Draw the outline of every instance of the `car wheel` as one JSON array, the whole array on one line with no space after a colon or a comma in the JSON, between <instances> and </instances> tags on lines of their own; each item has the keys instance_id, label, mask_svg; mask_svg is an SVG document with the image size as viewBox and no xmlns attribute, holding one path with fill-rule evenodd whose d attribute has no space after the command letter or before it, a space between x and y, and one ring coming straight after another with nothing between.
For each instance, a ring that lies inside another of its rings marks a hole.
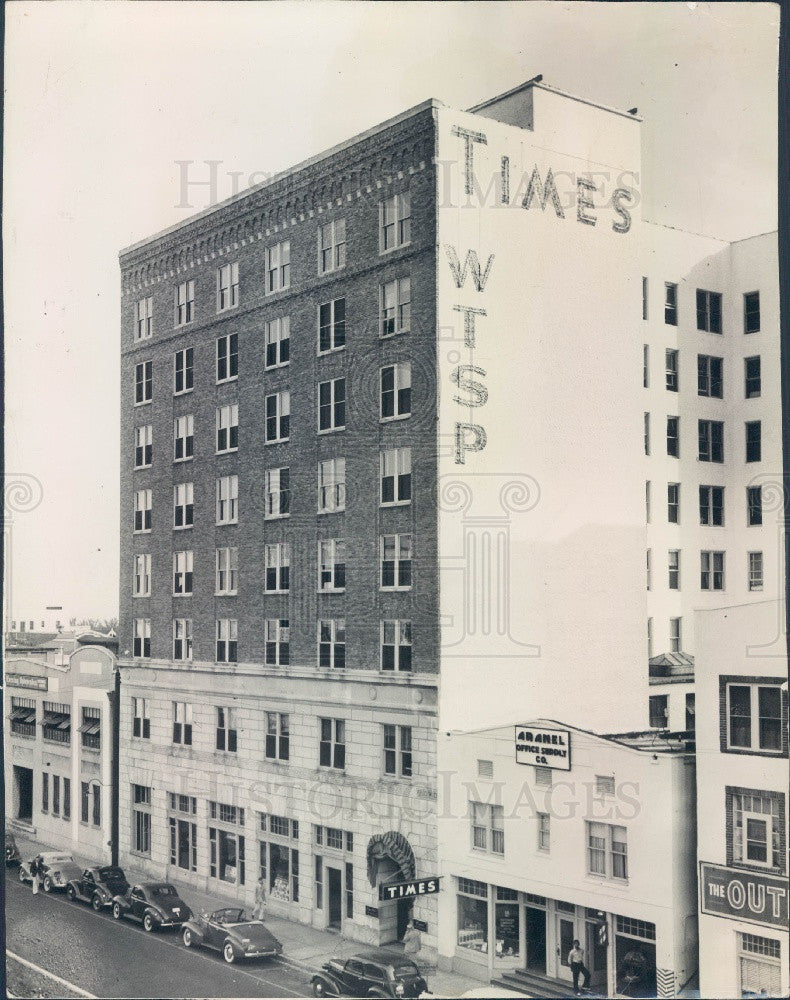
<instances>
[{"instance_id":1,"label":"car wheel","mask_svg":"<svg viewBox=\"0 0 790 1000\"><path fill-rule=\"evenodd\" d=\"M312 985L313 995L316 997L325 997L327 994L325 983L321 980L315 980Z\"/></svg>"},{"instance_id":2,"label":"car wheel","mask_svg":"<svg viewBox=\"0 0 790 1000\"><path fill-rule=\"evenodd\" d=\"M94 893L91 902L92 907L95 912L99 912L102 908L102 902L101 898L98 893Z\"/></svg>"},{"instance_id":3,"label":"car wheel","mask_svg":"<svg viewBox=\"0 0 790 1000\"><path fill-rule=\"evenodd\" d=\"M150 933L154 930L155 924L152 915L149 913L145 913L143 920L143 926L146 931Z\"/></svg>"},{"instance_id":4,"label":"car wheel","mask_svg":"<svg viewBox=\"0 0 790 1000\"><path fill-rule=\"evenodd\" d=\"M120 920L122 915L120 904L116 903L113 906L113 916L115 920Z\"/></svg>"},{"instance_id":5,"label":"car wheel","mask_svg":"<svg viewBox=\"0 0 790 1000\"><path fill-rule=\"evenodd\" d=\"M236 956L232 942L226 941L223 948L223 956L226 963L233 964L235 960Z\"/></svg>"},{"instance_id":6,"label":"car wheel","mask_svg":"<svg viewBox=\"0 0 790 1000\"><path fill-rule=\"evenodd\" d=\"M72 885L68 885L66 889L66 896L69 901L74 902L76 899L76 891Z\"/></svg>"},{"instance_id":7,"label":"car wheel","mask_svg":"<svg viewBox=\"0 0 790 1000\"><path fill-rule=\"evenodd\" d=\"M21 883L24 883L26 880L26 876L24 871L25 870L20 867L18 874L18 878Z\"/></svg>"},{"instance_id":8,"label":"car wheel","mask_svg":"<svg viewBox=\"0 0 790 1000\"><path fill-rule=\"evenodd\" d=\"M182 937L185 947L190 948L193 943L193 939L192 934L189 928L184 928Z\"/></svg>"},{"instance_id":9,"label":"car wheel","mask_svg":"<svg viewBox=\"0 0 790 1000\"><path fill-rule=\"evenodd\" d=\"M45 893L49 893L52 891L53 885L51 878L49 876L45 876L43 883L43 889Z\"/></svg>"}]
</instances>

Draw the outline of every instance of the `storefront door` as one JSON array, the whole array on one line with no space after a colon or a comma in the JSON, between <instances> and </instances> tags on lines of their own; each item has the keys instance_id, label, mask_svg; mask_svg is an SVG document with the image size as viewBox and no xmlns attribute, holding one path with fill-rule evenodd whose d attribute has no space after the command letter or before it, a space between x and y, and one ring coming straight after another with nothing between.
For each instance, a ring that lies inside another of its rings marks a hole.
<instances>
[{"instance_id":1,"label":"storefront door","mask_svg":"<svg viewBox=\"0 0 790 1000\"><path fill-rule=\"evenodd\" d=\"M329 916L328 925L331 928L340 930L342 922L342 879L341 870L333 867L327 866L328 898L328 912Z\"/></svg>"},{"instance_id":2,"label":"storefront door","mask_svg":"<svg viewBox=\"0 0 790 1000\"><path fill-rule=\"evenodd\" d=\"M572 981L572 975L568 959L568 955L572 948L575 935L574 919L568 915L557 914L557 938L558 958L557 969L558 977L568 981Z\"/></svg>"},{"instance_id":3,"label":"storefront door","mask_svg":"<svg viewBox=\"0 0 790 1000\"><path fill-rule=\"evenodd\" d=\"M586 921L585 963L590 973L590 985L594 990L605 993L607 981L607 946L599 943L599 934L600 922Z\"/></svg>"},{"instance_id":4,"label":"storefront door","mask_svg":"<svg viewBox=\"0 0 790 1000\"><path fill-rule=\"evenodd\" d=\"M546 911L535 907L527 906L525 910L526 934L526 969L545 976L546 970Z\"/></svg>"}]
</instances>

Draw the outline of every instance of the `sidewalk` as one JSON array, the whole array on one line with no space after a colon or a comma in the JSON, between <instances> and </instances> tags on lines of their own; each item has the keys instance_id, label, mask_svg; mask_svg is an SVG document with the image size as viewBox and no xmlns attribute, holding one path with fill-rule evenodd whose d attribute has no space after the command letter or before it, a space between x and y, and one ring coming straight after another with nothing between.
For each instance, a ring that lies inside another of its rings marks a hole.
<instances>
[{"instance_id":1,"label":"sidewalk","mask_svg":"<svg viewBox=\"0 0 790 1000\"><path fill-rule=\"evenodd\" d=\"M332 957L346 957L371 949L360 942L347 939L336 933L321 930L275 916L266 915L266 925L285 946L282 961L295 965L309 975L316 971ZM428 969L425 974L434 997L454 998L473 988L479 988L483 985L454 973ZM194 912L206 911L211 912L220 907L229 905L228 900L205 893L170 876L169 880ZM58 849L28 838L15 827L13 830L23 861L42 851ZM133 867L124 865L124 870L129 881L150 881L150 877ZM72 851L76 863L84 867L92 866L96 861Z\"/></svg>"}]
</instances>

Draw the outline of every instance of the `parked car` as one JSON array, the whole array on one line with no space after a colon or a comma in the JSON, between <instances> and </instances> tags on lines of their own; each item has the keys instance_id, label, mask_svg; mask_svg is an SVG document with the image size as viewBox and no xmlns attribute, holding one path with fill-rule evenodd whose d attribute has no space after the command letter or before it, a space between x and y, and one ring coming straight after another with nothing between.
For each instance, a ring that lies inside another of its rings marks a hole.
<instances>
[{"instance_id":1,"label":"parked car","mask_svg":"<svg viewBox=\"0 0 790 1000\"><path fill-rule=\"evenodd\" d=\"M320 972L316 973L311 980L313 993L315 997L334 996L392 998L416 998L428 991L428 985L414 962L398 954L378 953L361 953L348 959L334 958L324 964Z\"/></svg>"},{"instance_id":2,"label":"parked car","mask_svg":"<svg viewBox=\"0 0 790 1000\"><path fill-rule=\"evenodd\" d=\"M6 867L17 865L21 864L21 856L14 837L12 833L6 831L5 836L5 861Z\"/></svg>"},{"instance_id":3,"label":"parked car","mask_svg":"<svg viewBox=\"0 0 790 1000\"><path fill-rule=\"evenodd\" d=\"M222 908L210 914L204 912L193 917L184 924L182 930L182 937L185 947L204 946L219 951L227 963L231 964L239 958L272 957L282 953L282 944L266 927L262 921L250 918L242 908Z\"/></svg>"},{"instance_id":4,"label":"parked car","mask_svg":"<svg viewBox=\"0 0 790 1000\"><path fill-rule=\"evenodd\" d=\"M130 887L122 869L116 866L105 866L85 869L79 878L70 879L66 887L66 895L72 901L79 900L85 902L90 902L94 910L98 912L105 907L111 906L115 896L125 894Z\"/></svg>"},{"instance_id":5,"label":"parked car","mask_svg":"<svg viewBox=\"0 0 790 1000\"><path fill-rule=\"evenodd\" d=\"M82 870L76 863L71 854L60 852L43 852L26 862L21 862L18 875L20 882L32 882L30 867L34 859L39 861L39 871L44 891L48 893L55 889L63 890L71 879L80 876Z\"/></svg>"},{"instance_id":6,"label":"parked car","mask_svg":"<svg viewBox=\"0 0 790 1000\"><path fill-rule=\"evenodd\" d=\"M113 917L118 920L125 916L140 921L146 931L150 932L157 929L168 927L179 927L193 916L191 910L179 896L174 886L163 882L152 882L139 884L129 888L124 893L114 896L112 902Z\"/></svg>"}]
</instances>

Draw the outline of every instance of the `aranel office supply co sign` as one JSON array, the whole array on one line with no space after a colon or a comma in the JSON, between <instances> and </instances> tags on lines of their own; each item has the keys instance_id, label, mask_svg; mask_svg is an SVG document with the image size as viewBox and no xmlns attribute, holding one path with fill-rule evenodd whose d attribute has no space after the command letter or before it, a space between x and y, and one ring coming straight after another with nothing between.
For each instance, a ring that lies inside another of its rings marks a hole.
<instances>
[{"instance_id":1,"label":"aranel office supply co sign","mask_svg":"<svg viewBox=\"0 0 790 1000\"><path fill-rule=\"evenodd\" d=\"M568 771L571 767L571 742L569 730L547 729L524 726L515 726L515 741L516 763Z\"/></svg>"}]
</instances>

